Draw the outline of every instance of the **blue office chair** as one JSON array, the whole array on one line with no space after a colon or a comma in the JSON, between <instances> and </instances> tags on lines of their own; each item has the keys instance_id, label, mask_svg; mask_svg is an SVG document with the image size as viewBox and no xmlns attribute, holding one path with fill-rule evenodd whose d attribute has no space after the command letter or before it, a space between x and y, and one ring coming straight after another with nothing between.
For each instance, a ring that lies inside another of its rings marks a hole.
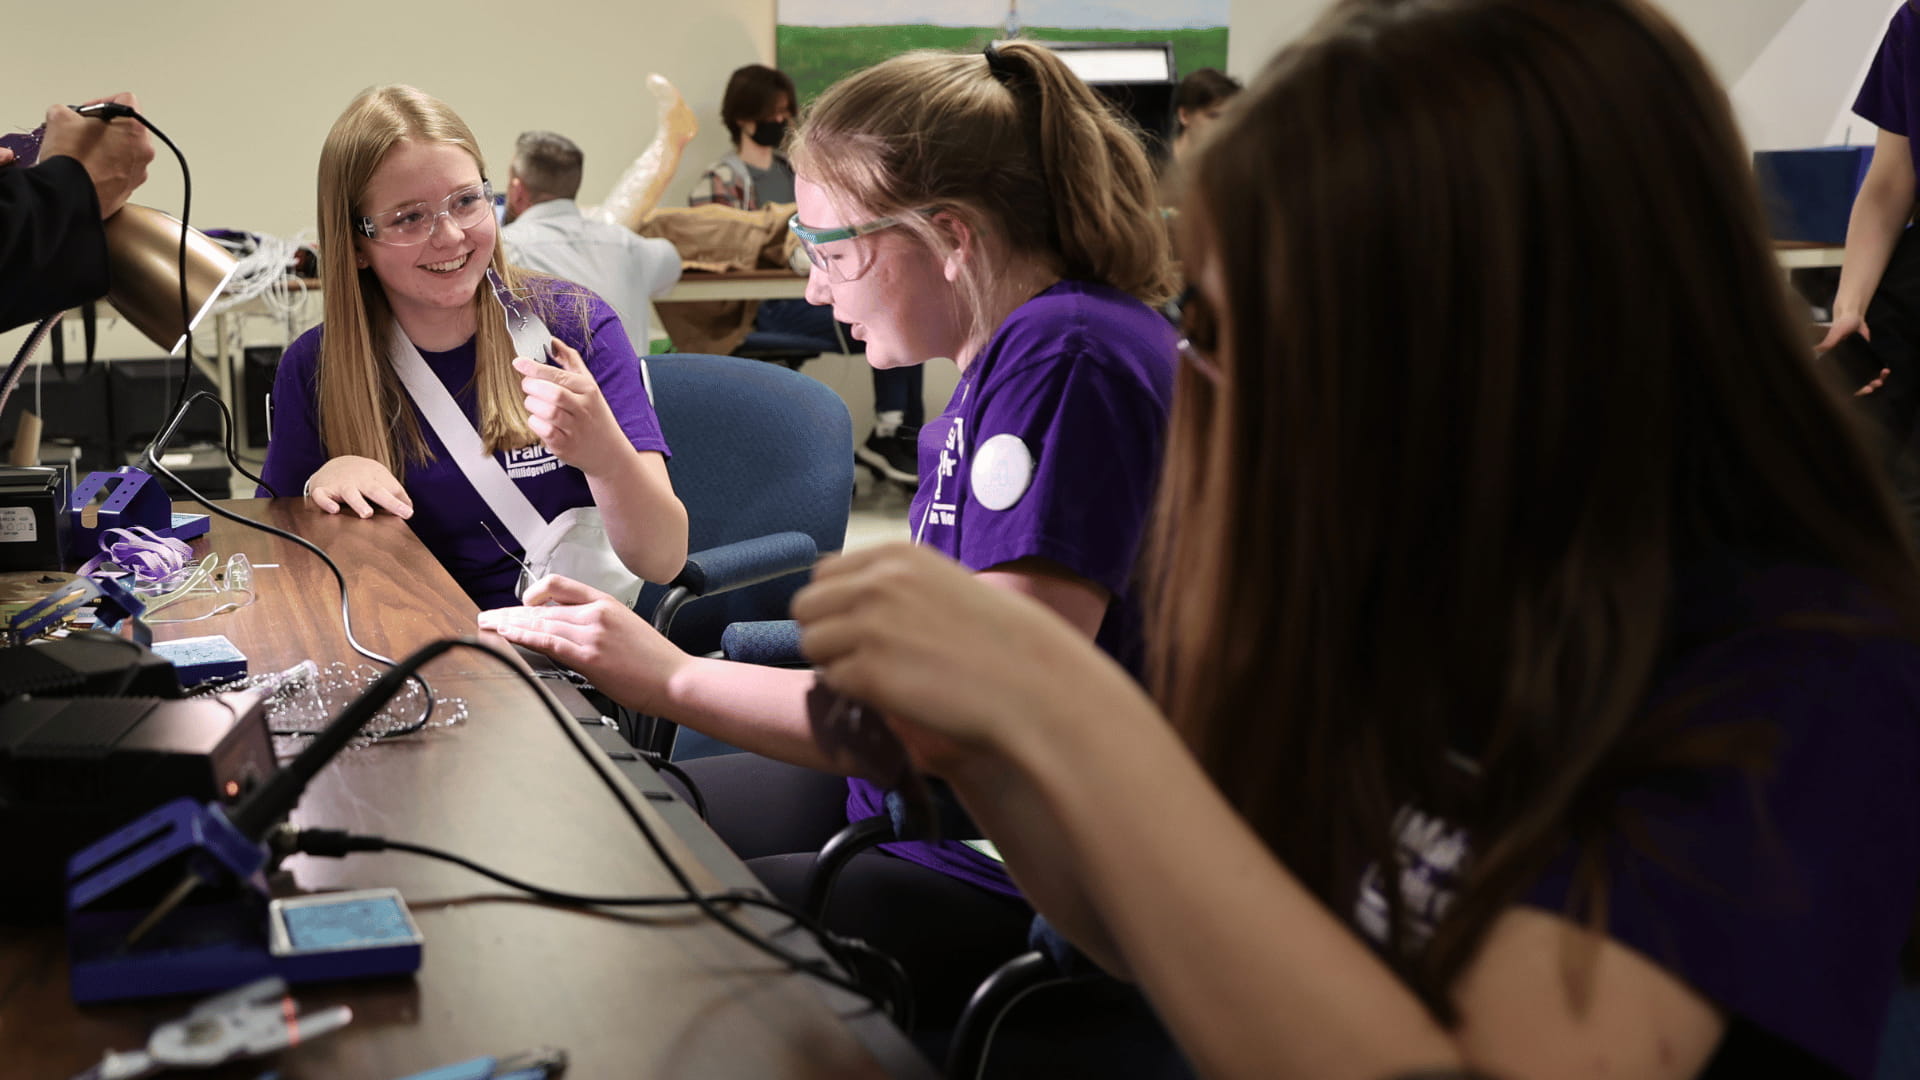
<instances>
[{"instance_id":1,"label":"blue office chair","mask_svg":"<svg viewBox=\"0 0 1920 1080\"><path fill-rule=\"evenodd\" d=\"M645 361L655 408L672 454L667 469L689 516L689 557L684 571L668 586L647 585L634 606L677 646L698 656L720 651L722 630L731 624L785 617L792 594L804 583L818 554L843 547L854 486L851 419L843 400L827 385L787 369L737 357L668 353ZM660 718L623 717L623 733L634 746L665 755L671 752L677 726Z\"/></svg>"},{"instance_id":2,"label":"blue office chair","mask_svg":"<svg viewBox=\"0 0 1920 1080\"><path fill-rule=\"evenodd\" d=\"M807 361L827 351L843 351L831 344L807 335L756 330L750 332L734 350L732 355L763 362L781 364L796 371Z\"/></svg>"},{"instance_id":3,"label":"blue office chair","mask_svg":"<svg viewBox=\"0 0 1920 1080\"><path fill-rule=\"evenodd\" d=\"M733 351L734 355L781 364L797 370L805 361L824 353L864 352L864 344L849 340L846 329L835 323L827 307L808 304L801 300L761 301L756 311L755 327Z\"/></svg>"}]
</instances>

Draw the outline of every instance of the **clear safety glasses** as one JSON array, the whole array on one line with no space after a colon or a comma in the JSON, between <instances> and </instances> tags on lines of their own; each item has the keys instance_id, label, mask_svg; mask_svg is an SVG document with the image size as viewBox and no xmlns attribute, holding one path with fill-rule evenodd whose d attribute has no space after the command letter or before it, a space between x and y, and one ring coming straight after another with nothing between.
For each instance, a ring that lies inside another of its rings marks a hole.
<instances>
[{"instance_id":1,"label":"clear safety glasses","mask_svg":"<svg viewBox=\"0 0 1920 1080\"><path fill-rule=\"evenodd\" d=\"M448 195L436 206L427 202L417 202L381 211L356 219L359 231L374 242L394 246L416 246L429 240L443 216L461 229L471 229L493 214L491 185L484 180L479 184L460 189Z\"/></svg>"}]
</instances>

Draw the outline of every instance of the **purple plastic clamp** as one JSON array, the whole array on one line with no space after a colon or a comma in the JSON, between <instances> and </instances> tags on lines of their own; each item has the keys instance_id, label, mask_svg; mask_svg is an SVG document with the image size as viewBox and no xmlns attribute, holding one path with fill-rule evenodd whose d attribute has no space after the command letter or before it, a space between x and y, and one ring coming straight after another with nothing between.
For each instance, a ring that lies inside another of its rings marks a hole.
<instances>
[{"instance_id":1,"label":"purple plastic clamp","mask_svg":"<svg viewBox=\"0 0 1920 1080\"><path fill-rule=\"evenodd\" d=\"M145 472L132 466L124 466L112 472L92 472L75 487L69 498L68 556L73 565L83 564L101 550L100 540L103 533L110 530L145 527L163 535L173 526L172 503L161 485ZM96 498L105 495L95 512L93 524L87 523L89 509Z\"/></svg>"}]
</instances>

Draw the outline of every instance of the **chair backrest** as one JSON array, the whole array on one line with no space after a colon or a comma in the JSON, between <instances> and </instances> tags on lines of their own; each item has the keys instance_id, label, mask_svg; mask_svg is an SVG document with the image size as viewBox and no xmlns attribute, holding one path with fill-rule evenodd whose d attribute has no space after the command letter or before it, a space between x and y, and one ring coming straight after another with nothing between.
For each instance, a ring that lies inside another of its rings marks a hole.
<instances>
[{"instance_id":1,"label":"chair backrest","mask_svg":"<svg viewBox=\"0 0 1920 1080\"><path fill-rule=\"evenodd\" d=\"M688 510L690 552L782 531L807 532L823 554L843 548L854 486L851 418L844 401L826 384L785 368L739 357L694 354L649 356L646 362L655 408L672 454L668 467L675 491ZM718 650L720 632L731 622L785 618L790 597L808 577L804 572L689 603L676 615L670 637L696 656ZM635 607L651 612L664 589L649 584Z\"/></svg>"}]
</instances>

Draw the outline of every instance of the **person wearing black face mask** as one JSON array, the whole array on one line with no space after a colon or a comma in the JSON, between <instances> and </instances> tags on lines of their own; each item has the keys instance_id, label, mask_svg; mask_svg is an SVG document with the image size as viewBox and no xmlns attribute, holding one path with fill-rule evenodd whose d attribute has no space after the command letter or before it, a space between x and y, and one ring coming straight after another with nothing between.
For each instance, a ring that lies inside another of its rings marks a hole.
<instances>
[{"instance_id":1,"label":"person wearing black face mask","mask_svg":"<svg viewBox=\"0 0 1920 1080\"><path fill-rule=\"evenodd\" d=\"M791 77L776 69L756 64L737 69L730 78L722 100L721 117L734 144L734 152L718 160L702 175L689 199L690 206L712 202L753 211L767 204L793 202L793 171L779 150L798 100Z\"/></svg>"},{"instance_id":2,"label":"person wearing black face mask","mask_svg":"<svg viewBox=\"0 0 1920 1080\"><path fill-rule=\"evenodd\" d=\"M789 126L789 121L784 119L766 120L757 123L750 137L756 145L776 151L785 139Z\"/></svg>"},{"instance_id":3,"label":"person wearing black face mask","mask_svg":"<svg viewBox=\"0 0 1920 1080\"><path fill-rule=\"evenodd\" d=\"M689 206L715 203L745 210L794 201L794 173L780 149L797 109L797 94L790 76L776 69L755 63L733 71L723 95L720 114L734 144L734 151L713 164L699 179L689 197ZM924 421L922 366L873 369L875 427L855 451L856 461L880 478L912 490L917 484L918 430ZM863 353L866 346L835 326L830 307L809 305L803 298L760 302L753 321L756 331L798 336L820 342L820 352Z\"/></svg>"}]
</instances>

